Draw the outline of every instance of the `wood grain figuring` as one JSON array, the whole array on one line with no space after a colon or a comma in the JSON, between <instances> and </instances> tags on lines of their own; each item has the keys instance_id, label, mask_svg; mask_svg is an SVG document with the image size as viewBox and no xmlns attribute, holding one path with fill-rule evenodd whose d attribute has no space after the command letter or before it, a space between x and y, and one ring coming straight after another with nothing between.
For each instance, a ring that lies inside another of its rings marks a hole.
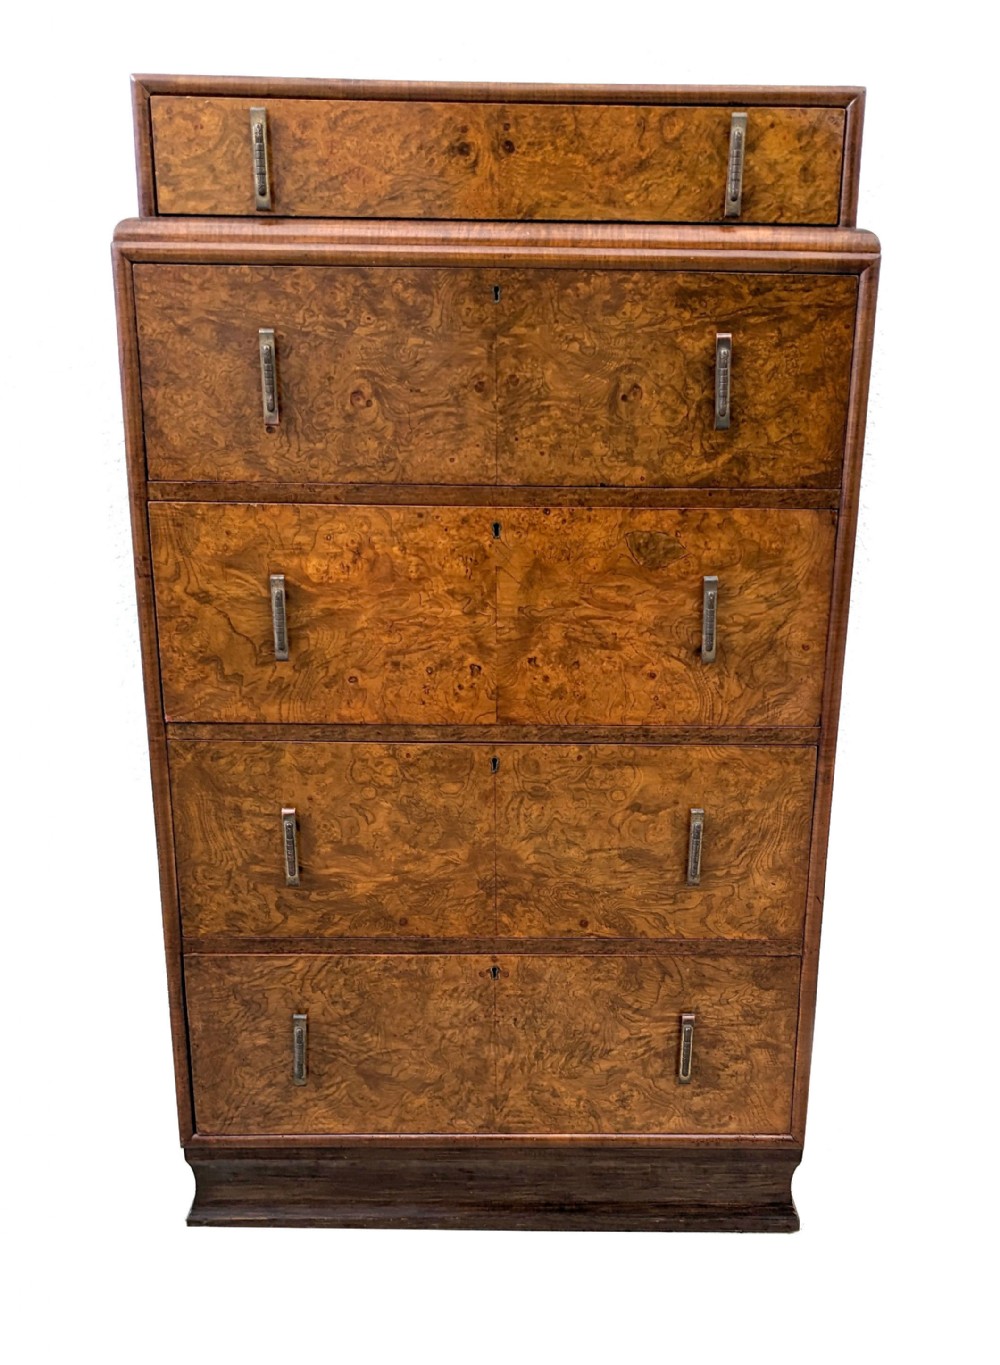
<instances>
[{"instance_id":1,"label":"wood grain figuring","mask_svg":"<svg viewBox=\"0 0 1000 1365\"><path fill-rule=\"evenodd\" d=\"M187 945L212 934L333 937L386 934L451 936L492 934L495 928L494 781L488 748L457 745L170 742L170 765L181 904ZM288 805L298 812L300 886L285 885L279 811Z\"/></svg>"},{"instance_id":2,"label":"wood grain figuring","mask_svg":"<svg viewBox=\"0 0 1000 1365\"><path fill-rule=\"evenodd\" d=\"M544 957L520 956L501 959L502 975L497 984L497 1127L506 1132L550 1131L556 1133L702 1132L785 1133L789 1127L798 982L797 958ZM697 1014L691 1084L678 1084L679 1015L688 1010Z\"/></svg>"},{"instance_id":3,"label":"wood grain figuring","mask_svg":"<svg viewBox=\"0 0 1000 1365\"><path fill-rule=\"evenodd\" d=\"M578 269L693 269L744 274L759 270L782 275L802 272L857 275L869 268L880 255L877 236L862 230L724 225L674 226L657 224L382 221L197 219L173 220L126 219L117 226L114 236L117 250L134 263L374 265L378 264L555 267Z\"/></svg>"},{"instance_id":4,"label":"wood grain figuring","mask_svg":"<svg viewBox=\"0 0 1000 1365\"><path fill-rule=\"evenodd\" d=\"M199 1133L473 1132L488 1129L493 1105L492 983L488 960L449 956L391 957L186 957L186 972L196 1120ZM291 1014L308 1014L308 1080L304 1086L292 1083Z\"/></svg>"},{"instance_id":5,"label":"wood grain figuring","mask_svg":"<svg viewBox=\"0 0 1000 1365\"><path fill-rule=\"evenodd\" d=\"M267 100L274 214L283 216L488 218L496 217L495 157L491 110L478 105L430 102ZM248 116L255 99L152 96L151 105L158 210L162 214L220 214L255 215Z\"/></svg>"},{"instance_id":6,"label":"wood grain figuring","mask_svg":"<svg viewBox=\"0 0 1000 1365\"><path fill-rule=\"evenodd\" d=\"M499 108L499 219L647 220L683 223L709 223L722 220L732 112L742 106L711 108L577 104L509 104ZM836 224L838 220L845 115L840 109L756 107L748 115L741 222L765 224Z\"/></svg>"},{"instance_id":7,"label":"wood grain figuring","mask_svg":"<svg viewBox=\"0 0 1000 1365\"><path fill-rule=\"evenodd\" d=\"M494 656L495 652L494 572L489 512L433 508L335 508L286 505L156 503L149 510L165 715L168 721L483 724L495 720ZM272 572L286 575L290 659L279 664L274 658L268 579Z\"/></svg>"},{"instance_id":8,"label":"wood grain figuring","mask_svg":"<svg viewBox=\"0 0 1000 1365\"><path fill-rule=\"evenodd\" d=\"M594 105L266 98L274 213L281 216L381 218L525 219L714 222L722 220L731 112L736 107ZM261 98L154 94L150 100L157 210L162 214L255 216L249 141L249 108ZM742 222L836 225L840 210L845 116L843 108L754 107L748 125Z\"/></svg>"},{"instance_id":9,"label":"wood grain figuring","mask_svg":"<svg viewBox=\"0 0 1000 1365\"><path fill-rule=\"evenodd\" d=\"M500 483L549 485L606 484L809 487L837 485L843 454L857 284L851 278L659 272L581 271L504 271L498 348L498 468ZM731 427L717 432L714 427L715 338L722 331L733 334Z\"/></svg>"},{"instance_id":10,"label":"wood grain figuring","mask_svg":"<svg viewBox=\"0 0 1000 1365\"><path fill-rule=\"evenodd\" d=\"M802 933L816 750L809 748L644 747L601 745L519 745L502 749L497 777L497 897L499 933L529 937L538 935L768 939L797 939ZM701 885L686 885L690 808L706 810Z\"/></svg>"},{"instance_id":11,"label":"wood grain figuring","mask_svg":"<svg viewBox=\"0 0 1000 1365\"><path fill-rule=\"evenodd\" d=\"M789 1117L799 963L795 957L507 957L498 962L472 956L192 956L185 959L197 1129L204 1134L507 1132L572 1133L785 1133ZM677 1084L678 1015L689 1008L698 1014L693 1080L686 1087ZM308 1014L308 1080L298 1087L291 1078L291 1014Z\"/></svg>"},{"instance_id":12,"label":"wood grain figuring","mask_svg":"<svg viewBox=\"0 0 1000 1365\"><path fill-rule=\"evenodd\" d=\"M167 265L134 266L147 458L151 479L241 479L403 481L411 483L494 482L496 437L493 275L474 270ZM272 327L276 333L280 424L269 428L262 421L258 327Z\"/></svg>"},{"instance_id":13,"label":"wood grain figuring","mask_svg":"<svg viewBox=\"0 0 1000 1365\"><path fill-rule=\"evenodd\" d=\"M517 724L610 725L616 724L815 725L820 718L835 518L825 511L629 511L554 508L499 510L503 534L497 543L498 581L499 720ZM719 576L718 654L713 664L701 663L702 578L711 573Z\"/></svg>"}]
</instances>

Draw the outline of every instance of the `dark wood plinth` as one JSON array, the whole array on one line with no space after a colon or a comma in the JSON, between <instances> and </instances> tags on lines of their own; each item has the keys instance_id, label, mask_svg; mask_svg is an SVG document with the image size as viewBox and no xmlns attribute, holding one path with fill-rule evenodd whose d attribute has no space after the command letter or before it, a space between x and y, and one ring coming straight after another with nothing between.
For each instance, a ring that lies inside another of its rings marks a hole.
<instances>
[{"instance_id":1,"label":"dark wood plinth","mask_svg":"<svg viewBox=\"0 0 1000 1365\"><path fill-rule=\"evenodd\" d=\"M196 1176L196 1196L187 1221L192 1225L475 1228L523 1230L796 1231L800 1224L791 1193L791 1178L801 1156L801 1149L709 1148L683 1150L614 1146L458 1146L358 1147L282 1150L188 1150L186 1154Z\"/></svg>"}]
</instances>

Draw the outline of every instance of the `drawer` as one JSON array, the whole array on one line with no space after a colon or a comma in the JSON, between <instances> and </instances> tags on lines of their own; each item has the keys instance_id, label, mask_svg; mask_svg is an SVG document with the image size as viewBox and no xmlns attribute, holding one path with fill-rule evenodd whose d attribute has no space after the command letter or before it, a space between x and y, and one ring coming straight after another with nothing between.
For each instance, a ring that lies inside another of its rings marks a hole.
<instances>
[{"instance_id":1,"label":"drawer","mask_svg":"<svg viewBox=\"0 0 1000 1365\"><path fill-rule=\"evenodd\" d=\"M150 505L150 526L165 717L169 720L400 723L487 723L495 720L495 565L491 548L490 513L484 509L163 503ZM276 574L285 576L288 660L277 660L269 579Z\"/></svg>"},{"instance_id":2,"label":"drawer","mask_svg":"<svg viewBox=\"0 0 1000 1365\"><path fill-rule=\"evenodd\" d=\"M806 746L600 745L505 745L496 776L498 933L516 936L584 936L800 940L804 914L816 762L815 749Z\"/></svg>"},{"instance_id":3,"label":"drawer","mask_svg":"<svg viewBox=\"0 0 1000 1365\"><path fill-rule=\"evenodd\" d=\"M824 511L651 511L563 508L326 507L322 506L157 503L149 511L165 715L170 721L424 723L816 725L820 711L834 539L834 514ZM276 659L270 576L281 575L286 586L287 660ZM714 660L702 658L705 577L718 578Z\"/></svg>"},{"instance_id":4,"label":"drawer","mask_svg":"<svg viewBox=\"0 0 1000 1365\"><path fill-rule=\"evenodd\" d=\"M496 441L493 275L482 271L455 269L140 264L133 267L148 474L151 479L202 479L444 483L492 483L495 479ZM274 329L277 355L278 425L264 424L259 330Z\"/></svg>"},{"instance_id":5,"label":"drawer","mask_svg":"<svg viewBox=\"0 0 1000 1365\"><path fill-rule=\"evenodd\" d=\"M492 990L488 959L457 956L194 956L185 958L185 984L197 1131L204 1133L465 1133L489 1130L494 1106ZM294 1074L294 1014L306 1014L305 1083L297 1085Z\"/></svg>"},{"instance_id":6,"label":"drawer","mask_svg":"<svg viewBox=\"0 0 1000 1365\"><path fill-rule=\"evenodd\" d=\"M856 278L843 276L637 271L530 270L504 275L498 349L498 481L503 484L752 487L839 487L846 429L857 293ZM729 335L728 426L716 428L717 337Z\"/></svg>"},{"instance_id":7,"label":"drawer","mask_svg":"<svg viewBox=\"0 0 1000 1365\"><path fill-rule=\"evenodd\" d=\"M258 215L250 109L266 109L270 214L292 217L593 220L710 223L724 221L733 112L746 113L740 212L732 219L743 223L836 225L840 220L845 136L845 106L775 105L738 104L497 102L405 99L303 99L153 94L150 105L156 212L167 215Z\"/></svg>"},{"instance_id":8,"label":"drawer","mask_svg":"<svg viewBox=\"0 0 1000 1365\"><path fill-rule=\"evenodd\" d=\"M502 508L498 584L498 711L512 723L581 724L817 725L820 717L836 522L832 512L747 509L664 511L553 507L542 509ZM705 577L718 578L714 662L702 659Z\"/></svg>"},{"instance_id":9,"label":"drawer","mask_svg":"<svg viewBox=\"0 0 1000 1365\"><path fill-rule=\"evenodd\" d=\"M150 479L371 483L772 487L839 487L846 427L857 291L856 279L848 276L690 272L138 264L134 270L147 466ZM259 329L274 330L276 419L264 414ZM716 427L717 339L729 335L728 426Z\"/></svg>"},{"instance_id":10,"label":"drawer","mask_svg":"<svg viewBox=\"0 0 1000 1365\"><path fill-rule=\"evenodd\" d=\"M189 955L184 962L197 1130L203 1134L639 1133L778 1134L789 1128L798 990L797 957L615 956L247 955ZM694 1014L689 1081L680 1078L683 1014Z\"/></svg>"},{"instance_id":11,"label":"drawer","mask_svg":"<svg viewBox=\"0 0 1000 1365\"><path fill-rule=\"evenodd\" d=\"M171 740L169 748L175 843L184 931L188 941L213 933L288 936L434 935L439 936L492 935L495 929L494 786L490 747L472 745L198 741ZM286 860L286 823L291 821L295 843Z\"/></svg>"},{"instance_id":12,"label":"drawer","mask_svg":"<svg viewBox=\"0 0 1000 1365\"><path fill-rule=\"evenodd\" d=\"M281 741L251 742L171 740L169 746L175 846L185 938L190 943L216 933L281 938L363 936L666 937L789 941L800 938L804 910L816 751L806 746L650 746L550 744L399 744Z\"/></svg>"}]
</instances>

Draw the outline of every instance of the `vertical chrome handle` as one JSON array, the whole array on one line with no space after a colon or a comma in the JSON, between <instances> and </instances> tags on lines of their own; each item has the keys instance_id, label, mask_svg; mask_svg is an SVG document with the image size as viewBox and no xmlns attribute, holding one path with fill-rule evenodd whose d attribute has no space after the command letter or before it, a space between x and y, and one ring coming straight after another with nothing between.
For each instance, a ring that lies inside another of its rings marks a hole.
<instances>
[{"instance_id":1,"label":"vertical chrome handle","mask_svg":"<svg viewBox=\"0 0 1000 1365\"><path fill-rule=\"evenodd\" d=\"M297 813L295 808L282 808L281 813L285 885L290 886L300 886L300 879L297 824Z\"/></svg>"},{"instance_id":2,"label":"vertical chrome handle","mask_svg":"<svg viewBox=\"0 0 1000 1365\"><path fill-rule=\"evenodd\" d=\"M703 663L715 663L717 646L717 611L719 587L719 580L716 575L703 577L702 630L701 657Z\"/></svg>"},{"instance_id":3,"label":"vertical chrome handle","mask_svg":"<svg viewBox=\"0 0 1000 1365\"><path fill-rule=\"evenodd\" d=\"M272 199L269 157L267 115L266 108L253 106L250 110L250 132L255 200L255 207L259 212L272 209Z\"/></svg>"},{"instance_id":4,"label":"vertical chrome handle","mask_svg":"<svg viewBox=\"0 0 1000 1365\"><path fill-rule=\"evenodd\" d=\"M731 120L727 172L724 205L724 218L738 218L742 211L742 195L747 129L747 113L732 113Z\"/></svg>"},{"instance_id":5,"label":"vertical chrome handle","mask_svg":"<svg viewBox=\"0 0 1000 1365\"><path fill-rule=\"evenodd\" d=\"M699 886L701 881L701 867L705 813L703 808L691 808L690 813L687 870L687 886Z\"/></svg>"},{"instance_id":6,"label":"vertical chrome handle","mask_svg":"<svg viewBox=\"0 0 1000 1365\"><path fill-rule=\"evenodd\" d=\"M690 1083L692 1076L694 1028L696 1017L694 1013L682 1013L680 1017L680 1044L678 1070L678 1081L682 1084Z\"/></svg>"},{"instance_id":7,"label":"vertical chrome handle","mask_svg":"<svg viewBox=\"0 0 1000 1365\"><path fill-rule=\"evenodd\" d=\"M307 1081L308 1017L306 1013L292 1013L292 1055L293 1059L292 1072L293 1083L297 1085L305 1085Z\"/></svg>"},{"instance_id":8,"label":"vertical chrome handle","mask_svg":"<svg viewBox=\"0 0 1000 1365\"><path fill-rule=\"evenodd\" d=\"M275 333L273 328L259 328L259 352L261 383L262 410L264 425L271 428L279 425L280 421Z\"/></svg>"},{"instance_id":9,"label":"vertical chrome handle","mask_svg":"<svg viewBox=\"0 0 1000 1365\"><path fill-rule=\"evenodd\" d=\"M287 625L285 579L284 574L271 574L269 578L269 586L272 617L274 654L275 661L287 661L289 657L289 647Z\"/></svg>"},{"instance_id":10,"label":"vertical chrome handle","mask_svg":"<svg viewBox=\"0 0 1000 1365\"><path fill-rule=\"evenodd\" d=\"M732 364L733 346L731 333L717 333L716 338L714 427L718 430L725 430L730 428L730 414L732 383Z\"/></svg>"}]
</instances>

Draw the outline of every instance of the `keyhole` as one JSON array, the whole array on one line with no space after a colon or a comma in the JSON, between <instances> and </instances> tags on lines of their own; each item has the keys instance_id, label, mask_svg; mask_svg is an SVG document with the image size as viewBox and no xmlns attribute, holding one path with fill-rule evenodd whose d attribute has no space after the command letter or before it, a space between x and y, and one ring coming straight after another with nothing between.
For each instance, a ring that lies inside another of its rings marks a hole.
<instances>
[{"instance_id":1,"label":"keyhole","mask_svg":"<svg viewBox=\"0 0 1000 1365\"><path fill-rule=\"evenodd\" d=\"M500 301L501 297L501 287L498 285L494 285L492 290L493 300L496 303Z\"/></svg>"},{"instance_id":2,"label":"keyhole","mask_svg":"<svg viewBox=\"0 0 1000 1365\"><path fill-rule=\"evenodd\" d=\"M501 535L502 527L499 521L492 522L492 534L494 539L499 539Z\"/></svg>"},{"instance_id":3,"label":"keyhole","mask_svg":"<svg viewBox=\"0 0 1000 1365\"><path fill-rule=\"evenodd\" d=\"M495 965L490 968L490 975L493 980L498 980L501 974L501 970L499 966Z\"/></svg>"},{"instance_id":4,"label":"keyhole","mask_svg":"<svg viewBox=\"0 0 1000 1365\"><path fill-rule=\"evenodd\" d=\"M493 773L497 773L499 766L499 760L498 756L493 756L490 761L491 769Z\"/></svg>"}]
</instances>

